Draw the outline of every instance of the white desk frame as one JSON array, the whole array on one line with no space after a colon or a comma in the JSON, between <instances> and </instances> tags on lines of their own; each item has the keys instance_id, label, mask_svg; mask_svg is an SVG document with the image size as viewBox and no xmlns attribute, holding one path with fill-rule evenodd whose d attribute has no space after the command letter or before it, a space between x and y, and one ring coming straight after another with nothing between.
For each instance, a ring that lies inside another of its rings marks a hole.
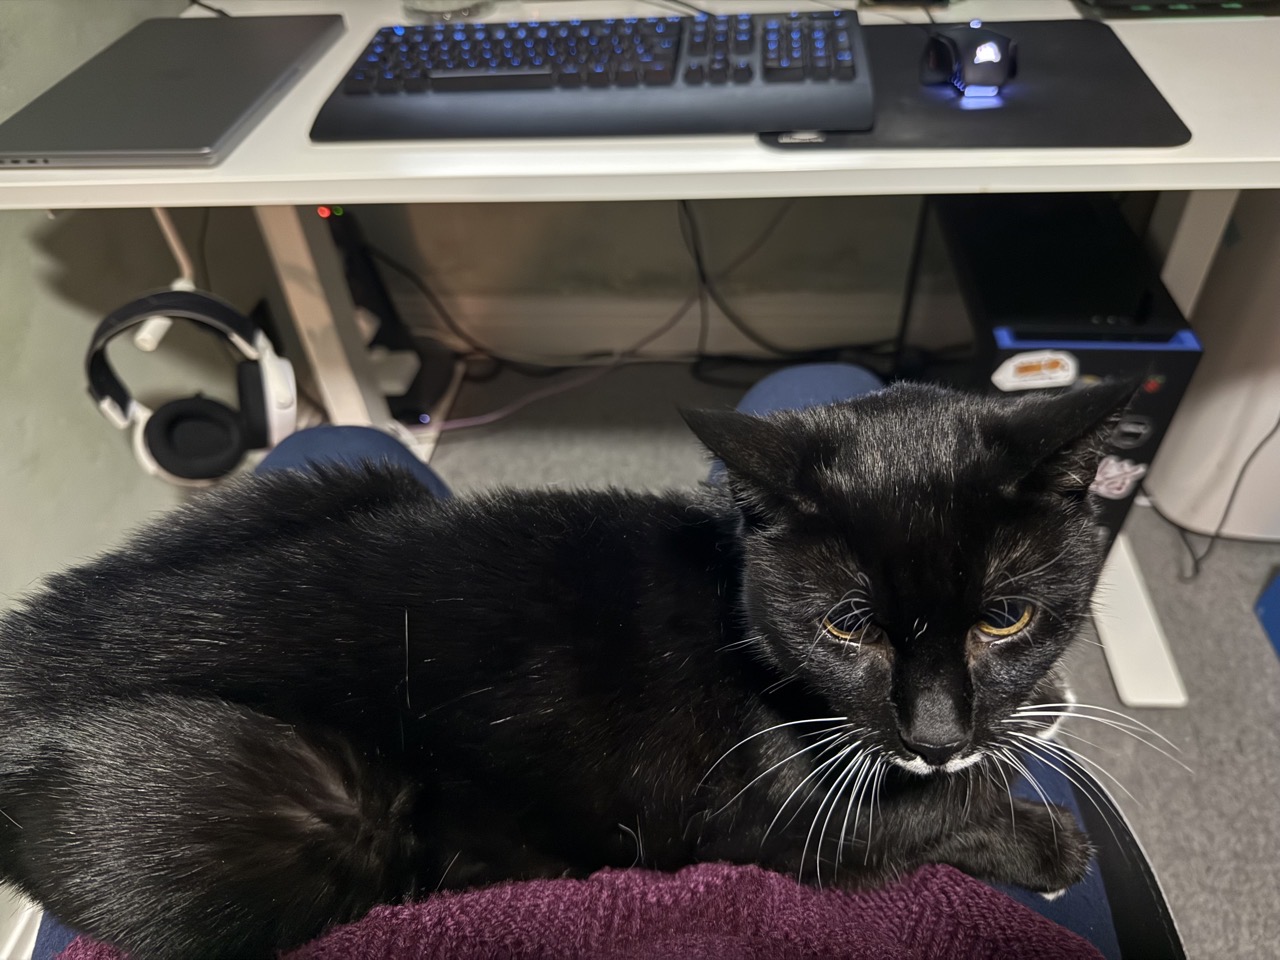
<instances>
[{"instance_id":1,"label":"white desk frame","mask_svg":"<svg viewBox=\"0 0 1280 960\"><path fill-rule=\"evenodd\" d=\"M312 209L317 204L634 200L1005 192L1141 191L1190 192L1161 203L1156 244L1165 254L1163 277L1185 314L1193 309L1240 189L1280 188L1280 20L1256 18L1117 21L1113 28L1193 132L1192 142L1174 149L777 151L748 136L726 136L314 145L308 140L309 123L377 28L401 19L398 0L218 0L233 15L342 12L349 30L221 165L211 169L115 170L0 169L0 208L254 207L298 333L328 413L335 423L391 423L385 400L374 389L335 252ZM1187 699L1124 536L1104 571L1095 617L1122 699L1133 705L1182 705ZM1064 19L1079 16L1070 0L959 0L937 17L952 20ZM641 0L528 2L498 8L499 19L662 15L664 7ZM712 10L830 9L812 0L707 0L700 5ZM866 24L923 16L907 6L886 13L863 11Z\"/></svg>"}]
</instances>

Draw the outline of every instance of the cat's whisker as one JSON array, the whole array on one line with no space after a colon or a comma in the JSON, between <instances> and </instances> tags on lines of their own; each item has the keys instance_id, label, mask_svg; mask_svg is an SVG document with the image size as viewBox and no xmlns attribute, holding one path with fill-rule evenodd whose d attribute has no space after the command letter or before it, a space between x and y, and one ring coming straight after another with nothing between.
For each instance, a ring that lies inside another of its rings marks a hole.
<instances>
[{"instance_id":1,"label":"cat's whisker","mask_svg":"<svg viewBox=\"0 0 1280 960\"><path fill-rule=\"evenodd\" d=\"M831 799L818 839L815 862L816 874L819 884L821 884L821 856L827 830L840 798L846 787L856 780L855 774L865 763L865 753L861 753L854 763L847 764L845 769L837 778L828 794ZM833 870L837 869L840 861L841 843L843 839L842 835L837 838L837 844ZM821 804L817 815L821 816Z\"/></svg>"},{"instance_id":2,"label":"cat's whisker","mask_svg":"<svg viewBox=\"0 0 1280 960\"><path fill-rule=\"evenodd\" d=\"M1012 792L1012 786L1001 763L1002 755L994 749L987 754L993 761L992 765L1003 781L1008 799L1011 819L1011 833L1016 836L1016 819L1014 798Z\"/></svg>"},{"instance_id":3,"label":"cat's whisker","mask_svg":"<svg viewBox=\"0 0 1280 960\"><path fill-rule=\"evenodd\" d=\"M833 772L839 776L841 771L849 767L840 768L839 763L851 753L855 753L854 760L850 761L850 765L857 763L860 753L859 748L860 740L842 750L837 754L812 771L805 779L809 779L825 768L826 772L820 776L803 801L799 805L788 822L788 826L811 799L814 793ZM807 853L807 842L798 864L797 880L802 881L805 857ZM779 810L770 826L770 830L789 802L791 798L803 785L802 781ZM815 821L821 810L821 803L815 816ZM769 831L767 830L765 836L767 837Z\"/></svg>"},{"instance_id":4,"label":"cat's whisker","mask_svg":"<svg viewBox=\"0 0 1280 960\"><path fill-rule=\"evenodd\" d=\"M1101 764L1080 752L1068 746L1052 741L1047 741L1040 738L1028 737L1024 734L1014 733L1014 736L1028 743L1032 742L1046 749L1080 767L1081 770L1094 769L1111 781L1137 805L1143 805L1136 797L1121 781Z\"/></svg>"},{"instance_id":5,"label":"cat's whisker","mask_svg":"<svg viewBox=\"0 0 1280 960\"><path fill-rule=\"evenodd\" d=\"M640 831L639 819L637 815L637 822L635 830L620 822L618 824L619 829L631 837L636 847L636 855L630 867L642 866L644 861L644 852L643 841Z\"/></svg>"},{"instance_id":6,"label":"cat's whisker","mask_svg":"<svg viewBox=\"0 0 1280 960\"><path fill-rule=\"evenodd\" d=\"M764 635L754 635L733 641L716 648L716 652L723 652L750 646L756 644L764 639Z\"/></svg>"},{"instance_id":7,"label":"cat's whisker","mask_svg":"<svg viewBox=\"0 0 1280 960\"><path fill-rule=\"evenodd\" d=\"M711 814L714 818L729 807L756 783L777 769L799 756L822 745L841 740L849 735L842 731L833 734L825 739L808 745L793 753L782 760L775 763L754 777L718 809ZM832 730L839 730L839 727L833 727Z\"/></svg>"},{"instance_id":8,"label":"cat's whisker","mask_svg":"<svg viewBox=\"0 0 1280 960\"><path fill-rule=\"evenodd\" d=\"M736 750L756 738L784 728L811 723L847 723L847 717L826 717L824 718L808 718L777 724L756 732L746 737L730 748L715 761L703 776L697 786L700 788L714 769L726 758Z\"/></svg>"},{"instance_id":9,"label":"cat's whisker","mask_svg":"<svg viewBox=\"0 0 1280 960\"><path fill-rule=\"evenodd\" d=\"M874 820L874 807L879 776L883 768L881 755L884 748L872 745L863 756L863 766L851 790L850 803L855 793L859 799L854 816L853 839L856 840L857 826L863 801L870 793L871 799L868 805L869 816L867 845L864 854L864 865L869 858L871 836ZM846 841L845 834L842 829L837 850L836 865L837 871Z\"/></svg>"},{"instance_id":10,"label":"cat's whisker","mask_svg":"<svg viewBox=\"0 0 1280 960\"><path fill-rule=\"evenodd\" d=\"M888 768L881 754L874 757L875 772L871 787L871 797L868 806L869 817L867 842L864 854L864 865L868 864L872 842L875 812L878 805L880 786L884 775Z\"/></svg>"},{"instance_id":11,"label":"cat's whisker","mask_svg":"<svg viewBox=\"0 0 1280 960\"><path fill-rule=\"evenodd\" d=\"M1055 741L1059 737L1067 737L1114 757L1119 755L1117 751L1100 745L1071 731L1063 729L1059 729L1055 733L1054 737Z\"/></svg>"},{"instance_id":12,"label":"cat's whisker","mask_svg":"<svg viewBox=\"0 0 1280 960\"><path fill-rule=\"evenodd\" d=\"M858 757L861 764L849 790L849 798L844 819L838 837L835 867L837 873L841 862L846 842L850 837L849 830L849 818L852 811L855 799L860 796L865 789L865 783L869 777L870 767L867 762L881 748L873 746ZM857 821L856 817L854 821L852 839L856 841ZM832 812L836 809L833 803ZM829 811L828 818L832 815Z\"/></svg>"},{"instance_id":13,"label":"cat's whisker","mask_svg":"<svg viewBox=\"0 0 1280 960\"><path fill-rule=\"evenodd\" d=\"M410 645L409 622L409 610L407 606L404 609L404 687L405 705L406 709L411 709L410 692Z\"/></svg>"},{"instance_id":14,"label":"cat's whisker","mask_svg":"<svg viewBox=\"0 0 1280 960\"><path fill-rule=\"evenodd\" d=\"M971 807L971 803L973 790L973 779L976 771L965 769L966 791L965 800L961 814L961 821L967 823Z\"/></svg>"},{"instance_id":15,"label":"cat's whisker","mask_svg":"<svg viewBox=\"0 0 1280 960\"><path fill-rule=\"evenodd\" d=\"M856 740L816 767L800 781L783 802L762 836L761 847L766 842L775 825L795 796L809 781L826 769L830 772L829 768L850 753L858 749L862 741ZM820 785L827 774L823 774L793 814L785 826L789 826ZM857 735L859 730L851 730L849 736ZM821 751L814 760L821 758Z\"/></svg>"},{"instance_id":16,"label":"cat's whisker","mask_svg":"<svg viewBox=\"0 0 1280 960\"><path fill-rule=\"evenodd\" d=\"M1019 772L1039 796L1049 814L1055 850L1058 850L1057 829L1057 820L1053 810L1053 806L1044 790L1025 764L1021 762L1013 751L1005 748L1004 753L1006 759L1014 769Z\"/></svg>"},{"instance_id":17,"label":"cat's whisker","mask_svg":"<svg viewBox=\"0 0 1280 960\"><path fill-rule=\"evenodd\" d=\"M1020 712L1013 714L1015 718L1024 719L1037 716L1076 717L1097 722L1112 729L1116 729L1148 747L1180 766L1189 773L1195 772L1186 763L1156 744L1147 739L1126 725L1106 717L1093 716L1088 714L1060 713L1036 713ZM1178 747L1161 737L1173 750L1181 752Z\"/></svg>"},{"instance_id":18,"label":"cat's whisker","mask_svg":"<svg viewBox=\"0 0 1280 960\"><path fill-rule=\"evenodd\" d=\"M1041 709L1058 708L1083 716L1079 711L1088 710L1095 710L1117 718L1158 738L1176 751L1180 749L1171 741L1158 731L1141 721L1121 711L1110 708L1092 704L1079 702L1069 703L1046 703L1030 705L1020 709Z\"/></svg>"},{"instance_id":19,"label":"cat's whisker","mask_svg":"<svg viewBox=\"0 0 1280 960\"><path fill-rule=\"evenodd\" d=\"M1019 594L999 594L988 599L991 604L999 603L1006 604L1013 602L1019 602L1029 604L1046 613L1055 619L1062 620L1063 618L1057 610L1042 598L1035 598Z\"/></svg>"},{"instance_id":20,"label":"cat's whisker","mask_svg":"<svg viewBox=\"0 0 1280 960\"><path fill-rule=\"evenodd\" d=\"M1055 739L1060 736L1066 736L1099 750L1114 754L1114 751L1109 750L1079 735L1065 729L1056 721L1052 722L1040 720L1023 719L1020 724L1037 728L1036 738L1045 739L1044 731L1052 731L1053 735L1050 739ZM1004 720L1005 724L1018 725L1012 720Z\"/></svg>"},{"instance_id":21,"label":"cat's whisker","mask_svg":"<svg viewBox=\"0 0 1280 960\"><path fill-rule=\"evenodd\" d=\"M446 865L439 881L434 891L438 892L443 886L449 872L461 855L462 851L458 850Z\"/></svg>"},{"instance_id":22,"label":"cat's whisker","mask_svg":"<svg viewBox=\"0 0 1280 960\"><path fill-rule=\"evenodd\" d=\"M803 733L793 734L797 739L801 740L814 737L821 736L825 733L838 729L840 725L834 727L826 728L815 731L808 731ZM851 728L845 732L853 734L857 732L855 728Z\"/></svg>"},{"instance_id":23,"label":"cat's whisker","mask_svg":"<svg viewBox=\"0 0 1280 960\"><path fill-rule=\"evenodd\" d=\"M1091 720L1114 728L1123 732L1138 736L1139 728L1114 719L1109 717L1100 717L1095 715L1079 713L1072 711L1039 711L1025 708L1011 716L1016 719L1027 720L1034 718L1046 719L1053 718L1055 721L1076 718ZM1178 749L1175 745L1174 749Z\"/></svg>"},{"instance_id":24,"label":"cat's whisker","mask_svg":"<svg viewBox=\"0 0 1280 960\"><path fill-rule=\"evenodd\" d=\"M858 632L870 624L873 618L869 611L862 613L850 613L837 618L828 617L828 622L846 632Z\"/></svg>"},{"instance_id":25,"label":"cat's whisker","mask_svg":"<svg viewBox=\"0 0 1280 960\"><path fill-rule=\"evenodd\" d=\"M864 596L860 595L858 590L855 588L848 591L839 599L832 604L828 609L825 616L830 617L843 605L847 603L854 604L861 602L865 604L867 599Z\"/></svg>"},{"instance_id":26,"label":"cat's whisker","mask_svg":"<svg viewBox=\"0 0 1280 960\"><path fill-rule=\"evenodd\" d=\"M1071 774L1071 769L1083 774L1083 767L1068 758L1054 754L1043 748L1043 743L1038 742L1017 748L1024 749L1055 770L1072 784L1096 809L1107 826L1114 840L1119 841L1111 821L1113 816L1107 812L1099 800L1107 797L1104 788L1094 782L1092 777L1079 778Z\"/></svg>"},{"instance_id":27,"label":"cat's whisker","mask_svg":"<svg viewBox=\"0 0 1280 960\"><path fill-rule=\"evenodd\" d=\"M1059 755L1087 765L1097 770L1118 786L1135 804L1142 806L1141 802L1132 794L1124 784L1102 765L1081 753L1065 745L1020 733L1014 732L1013 736L1024 742L1034 743Z\"/></svg>"},{"instance_id":28,"label":"cat's whisker","mask_svg":"<svg viewBox=\"0 0 1280 960\"><path fill-rule=\"evenodd\" d=\"M494 686L490 685L458 695L436 705L417 717L418 720L422 720L433 714L465 699L485 693L494 689Z\"/></svg>"},{"instance_id":29,"label":"cat's whisker","mask_svg":"<svg viewBox=\"0 0 1280 960\"><path fill-rule=\"evenodd\" d=\"M806 651L804 657L801 662L801 666L806 666L815 649L822 640L825 634L824 628L820 622L814 629L813 638Z\"/></svg>"},{"instance_id":30,"label":"cat's whisker","mask_svg":"<svg viewBox=\"0 0 1280 960\"><path fill-rule=\"evenodd\" d=\"M865 788L863 782L867 774L865 770L859 773L858 779L851 789L844 819L841 829L841 846L837 856L837 867L839 866L846 836L856 842L858 816L854 815L852 833L850 833L849 824L850 817L854 810L855 801L858 801L858 810L860 814L862 793ZM873 757L881 748L877 746L873 746L863 753L863 758Z\"/></svg>"},{"instance_id":31,"label":"cat's whisker","mask_svg":"<svg viewBox=\"0 0 1280 960\"><path fill-rule=\"evenodd\" d=\"M1019 723L1038 728L1036 739L1046 739L1044 731L1053 730L1053 735L1049 739L1056 740L1060 737L1067 737L1114 757L1119 755L1115 750L1101 745L1061 726L1059 721L1032 720L1023 718ZM1011 724L1015 721L1004 721Z\"/></svg>"},{"instance_id":32,"label":"cat's whisker","mask_svg":"<svg viewBox=\"0 0 1280 960\"><path fill-rule=\"evenodd\" d=\"M1017 580L1030 581L1042 572L1058 563L1072 548L1072 544L1068 544L1050 560L1031 570L1019 571L1017 575L1005 575L1003 569L997 572L997 576L1003 576L1000 581L990 588L990 592L995 593L1007 584L1014 584Z\"/></svg>"},{"instance_id":33,"label":"cat's whisker","mask_svg":"<svg viewBox=\"0 0 1280 960\"><path fill-rule=\"evenodd\" d=\"M865 751L860 753L838 773L816 808L799 861L802 870L813 835L824 808L830 803L834 806L852 772L865 760ZM815 851L815 877L818 887L821 888L821 866L822 846L826 821L824 821L824 826Z\"/></svg>"},{"instance_id":34,"label":"cat's whisker","mask_svg":"<svg viewBox=\"0 0 1280 960\"><path fill-rule=\"evenodd\" d=\"M768 695L778 690L797 679L797 674L791 674L773 683L766 687L761 691L762 695Z\"/></svg>"}]
</instances>

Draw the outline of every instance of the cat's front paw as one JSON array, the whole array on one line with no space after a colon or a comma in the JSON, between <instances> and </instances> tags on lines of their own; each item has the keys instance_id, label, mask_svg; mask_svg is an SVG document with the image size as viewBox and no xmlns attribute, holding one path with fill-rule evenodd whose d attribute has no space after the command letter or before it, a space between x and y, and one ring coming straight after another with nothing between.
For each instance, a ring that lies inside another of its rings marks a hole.
<instances>
[{"instance_id":1,"label":"cat's front paw","mask_svg":"<svg viewBox=\"0 0 1280 960\"><path fill-rule=\"evenodd\" d=\"M1042 894L1055 894L1081 881L1086 875L1093 852L1087 838L1068 811L1020 800L1015 802L1013 816L987 822L949 836L933 852L933 858L951 864L972 875L994 882L1020 886Z\"/></svg>"},{"instance_id":2,"label":"cat's front paw","mask_svg":"<svg viewBox=\"0 0 1280 960\"><path fill-rule=\"evenodd\" d=\"M1092 846L1069 812L1056 807L1047 809L1041 806L1018 812L1017 837L1024 845L1023 856L1018 858L1025 865L1025 874L1013 881L1052 900L1085 878L1093 853Z\"/></svg>"}]
</instances>

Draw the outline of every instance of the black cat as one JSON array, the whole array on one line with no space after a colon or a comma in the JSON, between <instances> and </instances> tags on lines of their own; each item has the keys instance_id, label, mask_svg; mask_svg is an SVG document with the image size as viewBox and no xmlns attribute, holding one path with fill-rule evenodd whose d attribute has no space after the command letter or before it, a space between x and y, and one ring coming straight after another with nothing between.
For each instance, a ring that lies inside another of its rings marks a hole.
<instances>
[{"instance_id":1,"label":"black cat","mask_svg":"<svg viewBox=\"0 0 1280 960\"><path fill-rule=\"evenodd\" d=\"M727 483L694 493L530 492L436 501L412 477L383 469L279 474L248 480L164 518L119 551L55 577L0 623L0 878L16 883L68 923L145 958L267 955L384 903L501 879L586 874L605 865L672 869L700 860L756 862L813 882L868 886L932 860L1048 893L1080 880L1090 852L1068 813L1008 798L1003 770L1016 732L1039 730L1011 716L1017 708L1064 698L1054 671L1084 617L1102 558L1087 498L1098 437L1131 390L1108 382L1056 396L993 399L904 384L842 404L759 419L732 413L692 412L688 423L728 468Z\"/></svg>"}]
</instances>

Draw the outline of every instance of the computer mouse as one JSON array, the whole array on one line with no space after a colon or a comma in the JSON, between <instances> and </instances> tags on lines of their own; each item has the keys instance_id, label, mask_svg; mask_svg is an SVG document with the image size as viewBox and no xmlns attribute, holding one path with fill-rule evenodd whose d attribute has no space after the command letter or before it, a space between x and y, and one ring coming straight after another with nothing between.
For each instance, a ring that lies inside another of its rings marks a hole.
<instances>
[{"instance_id":1,"label":"computer mouse","mask_svg":"<svg viewBox=\"0 0 1280 960\"><path fill-rule=\"evenodd\" d=\"M926 84L951 83L966 96L995 96L1006 82L1015 76L1017 67L1016 43L1006 36L984 27L980 21L975 20L966 26L942 27L931 30L924 54L922 66L922 82Z\"/></svg>"}]
</instances>

